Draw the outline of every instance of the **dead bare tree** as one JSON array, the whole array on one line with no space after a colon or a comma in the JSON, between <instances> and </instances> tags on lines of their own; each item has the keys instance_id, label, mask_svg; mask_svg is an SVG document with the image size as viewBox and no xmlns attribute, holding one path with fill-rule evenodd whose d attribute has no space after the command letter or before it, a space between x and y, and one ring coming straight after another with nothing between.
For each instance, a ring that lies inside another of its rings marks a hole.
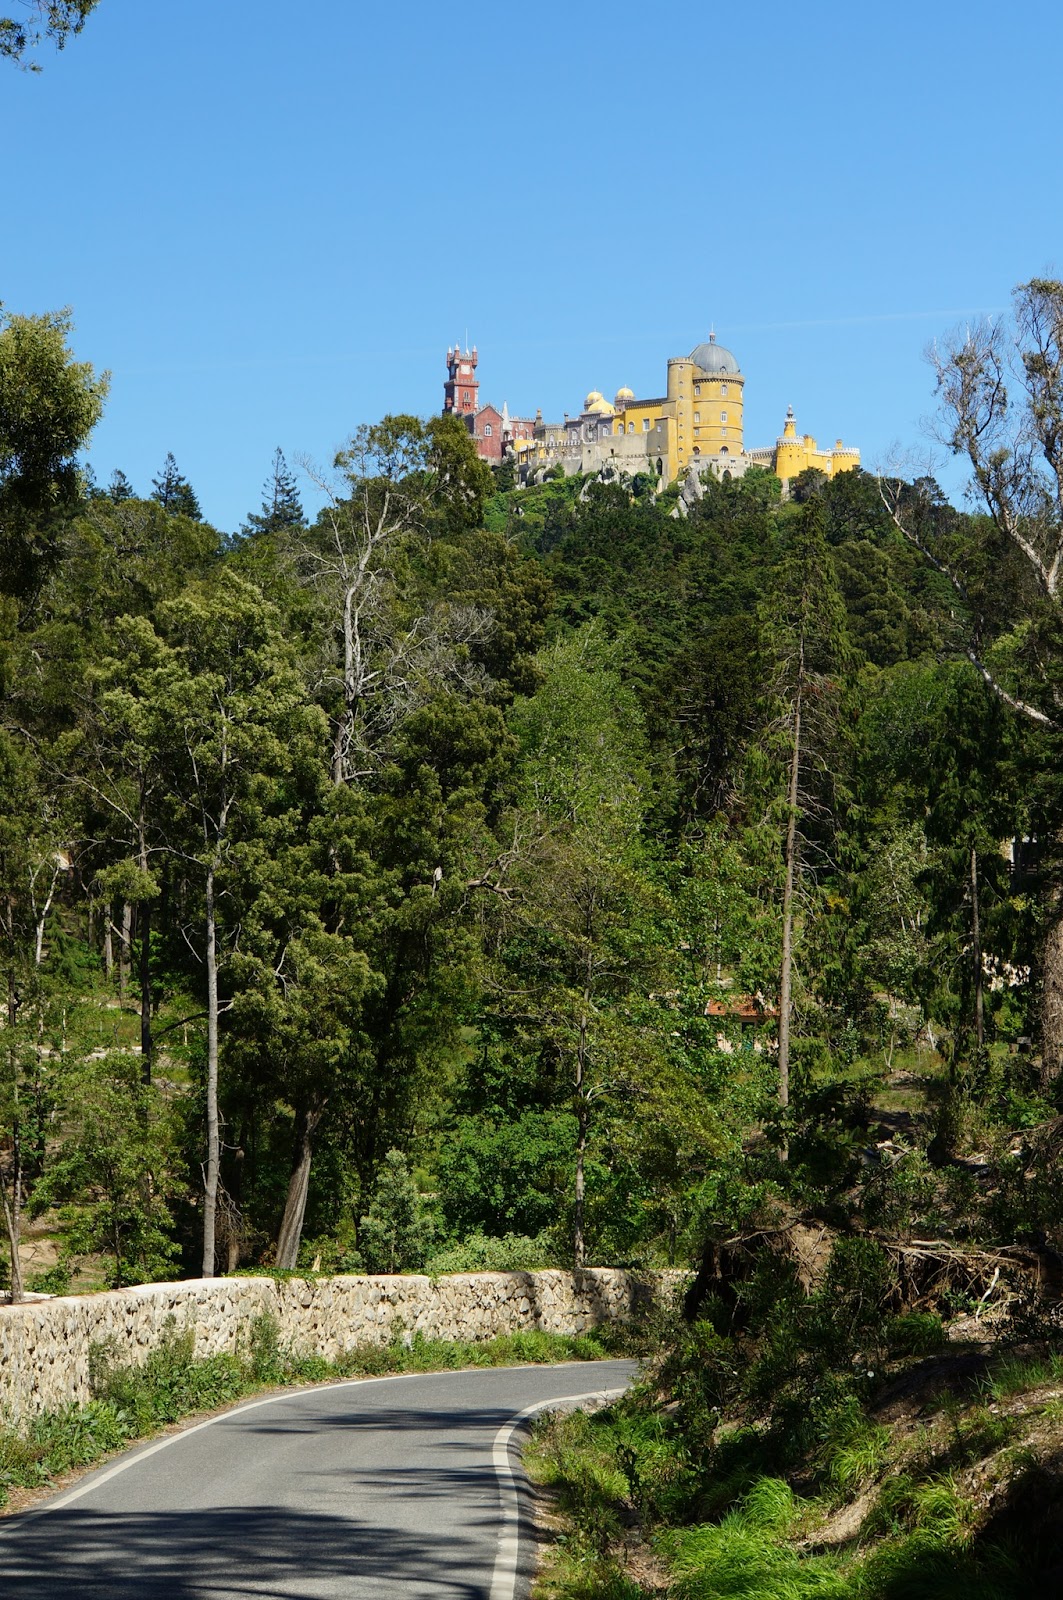
<instances>
[{"instance_id":1,"label":"dead bare tree","mask_svg":"<svg viewBox=\"0 0 1063 1600\"><path fill-rule=\"evenodd\" d=\"M1032 642L1024 654L1023 682L1006 682L975 639L964 651L991 690L1020 717L1046 732L1063 732L1063 682L1056 643L1063 620L1063 281L1034 278L1015 289L1012 317L981 321L933 344L927 354L936 375L940 406L939 437L953 454L968 460L973 495L997 532L1017 555L1030 583L1031 600L1018 619ZM1063 1069L1063 886L1057 883L1049 888L1042 962L1042 1030L1046 1076ZM896 527L951 584L964 606L969 600L963 575L920 515L919 498L897 479L880 478L880 493Z\"/></svg>"},{"instance_id":2,"label":"dead bare tree","mask_svg":"<svg viewBox=\"0 0 1063 1600\"><path fill-rule=\"evenodd\" d=\"M295 559L333 617L338 658L321 663L321 688L334 693L337 706L331 713L331 777L335 784L363 781L374 771L387 736L443 682L473 693L486 681L468 648L488 636L494 623L487 612L471 605L437 605L411 616L401 599L401 576L414 543L429 538L440 495L453 489L445 462L437 461L431 428L413 417L397 416L360 429L336 458L337 480L304 461L303 468L326 497L321 520L325 537L302 537Z\"/></svg>"}]
</instances>

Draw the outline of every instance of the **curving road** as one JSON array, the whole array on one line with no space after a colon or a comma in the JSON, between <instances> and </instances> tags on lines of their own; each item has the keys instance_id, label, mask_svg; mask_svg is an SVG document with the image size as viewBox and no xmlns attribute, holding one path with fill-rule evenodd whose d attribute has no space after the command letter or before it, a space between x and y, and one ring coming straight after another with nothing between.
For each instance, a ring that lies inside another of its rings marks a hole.
<instances>
[{"instance_id":1,"label":"curving road","mask_svg":"<svg viewBox=\"0 0 1063 1600\"><path fill-rule=\"evenodd\" d=\"M242 1597L272 1600L509 1600L526 1594L534 1553L515 1448L522 1415L564 1399L620 1391L633 1377L634 1362L608 1361L560 1366L496 1369L354 1381L252 1402L187 1430L129 1452L29 1513L0 1522L0 1569L3 1591L24 1600L219 1600Z\"/></svg>"}]
</instances>

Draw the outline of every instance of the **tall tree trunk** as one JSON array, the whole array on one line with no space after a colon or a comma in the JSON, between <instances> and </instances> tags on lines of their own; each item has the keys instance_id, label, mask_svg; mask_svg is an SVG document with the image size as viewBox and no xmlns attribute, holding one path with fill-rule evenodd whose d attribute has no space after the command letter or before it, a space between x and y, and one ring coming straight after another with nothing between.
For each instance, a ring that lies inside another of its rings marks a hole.
<instances>
[{"instance_id":1,"label":"tall tree trunk","mask_svg":"<svg viewBox=\"0 0 1063 1600\"><path fill-rule=\"evenodd\" d=\"M21 1211L22 1193L19 1133L16 1123L12 1138L12 1171L9 1195L8 1186L0 1175L0 1194L3 1204L5 1228L8 1239L10 1262L9 1300L11 1304L20 1303L24 1297L19 1250L21 1227Z\"/></svg>"},{"instance_id":2,"label":"tall tree trunk","mask_svg":"<svg viewBox=\"0 0 1063 1600\"><path fill-rule=\"evenodd\" d=\"M789 1105L790 1073L790 1030L792 998L793 933L793 914L801 742L803 652L794 709L793 741L788 789L788 816L785 849L785 871L779 1013L778 1094L780 1107L785 1108Z\"/></svg>"},{"instance_id":3,"label":"tall tree trunk","mask_svg":"<svg viewBox=\"0 0 1063 1600\"><path fill-rule=\"evenodd\" d=\"M119 967L119 994L123 1001L130 977L132 965L132 905L126 900L122 908L122 920L120 934Z\"/></svg>"},{"instance_id":4,"label":"tall tree trunk","mask_svg":"<svg viewBox=\"0 0 1063 1600\"><path fill-rule=\"evenodd\" d=\"M1047 1091L1063 1070L1063 885L1056 885L1049 896L1047 923L1042 959L1041 1041L1042 1045L1042 1088Z\"/></svg>"},{"instance_id":5,"label":"tall tree trunk","mask_svg":"<svg viewBox=\"0 0 1063 1600\"><path fill-rule=\"evenodd\" d=\"M218 1095L218 975L216 937L215 875L213 866L207 870L205 892L207 1006L207 1067L206 1100L207 1150L204 1194L202 1276L208 1278L215 1275L215 1240L220 1150Z\"/></svg>"},{"instance_id":6,"label":"tall tree trunk","mask_svg":"<svg viewBox=\"0 0 1063 1600\"><path fill-rule=\"evenodd\" d=\"M972 845L970 856L970 879L972 914L972 951L974 990L974 1013L976 1045L979 1052L984 1048L984 986L983 957L980 933L980 913L978 859L976 846Z\"/></svg>"},{"instance_id":7,"label":"tall tree trunk","mask_svg":"<svg viewBox=\"0 0 1063 1600\"><path fill-rule=\"evenodd\" d=\"M139 906L139 966L140 1012L141 1076L144 1086L150 1086L152 1078L152 1054L153 1048L151 1022L151 1006L152 1000L150 958L151 902L144 899Z\"/></svg>"},{"instance_id":8,"label":"tall tree trunk","mask_svg":"<svg viewBox=\"0 0 1063 1600\"><path fill-rule=\"evenodd\" d=\"M151 1030L152 998L150 952L152 917L152 902L146 898L141 901L138 909L140 1014L141 1074L143 1084L150 1087L152 1076L152 1034ZM149 858L143 812L139 821L139 868L146 878L149 868Z\"/></svg>"},{"instance_id":9,"label":"tall tree trunk","mask_svg":"<svg viewBox=\"0 0 1063 1600\"><path fill-rule=\"evenodd\" d=\"M244 1169L248 1136L246 1121L241 1130L237 1146L232 1152L232 1169L227 1185L230 1201L230 1225L227 1230L226 1243L226 1272L232 1274L239 1264L242 1242L242 1198Z\"/></svg>"},{"instance_id":10,"label":"tall tree trunk","mask_svg":"<svg viewBox=\"0 0 1063 1600\"><path fill-rule=\"evenodd\" d=\"M23 1288L19 1250L20 1241L23 1180L18 1065L16 1050L12 1045L10 1059L14 1100L13 1114L11 1127L10 1178L6 1182L0 1172L0 1192L3 1202L5 1227L8 1237L10 1260L10 1275L9 1298L13 1305L23 1300ZM13 1029L17 1021L18 1004L13 981L9 979L8 1000L8 1027Z\"/></svg>"},{"instance_id":11,"label":"tall tree trunk","mask_svg":"<svg viewBox=\"0 0 1063 1600\"><path fill-rule=\"evenodd\" d=\"M20 1241L22 1182L18 1063L16 1047L12 1042L9 1046L9 1062L14 1100L14 1113L12 1119L10 1194L7 1181L0 1168L0 1197L3 1203L5 1228L8 1236L10 1259L10 1278L9 1299L12 1304L19 1303L23 1297L19 1245ZM17 1023L18 1003L13 976L9 974L7 1002L7 1025L10 1036ZM8 906L8 932L11 932L11 910Z\"/></svg>"},{"instance_id":12,"label":"tall tree trunk","mask_svg":"<svg viewBox=\"0 0 1063 1600\"><path fill-rule=\"evenodd\" d=\"M296 1269L305 1213L312 1160L314 1135L324 1112L324 1103L301 1107L297 1115L292 1167L286 1201L278 1238L276 1264L279 1269L292 1270Z\"/></svg>"},{"instance_id":13,"label":"tall tree trunk","mask_svg":"<svg viewBox=\"0 0 1063 1600\"><path fill-rule=\"evenodd\" d=\"M585 1266L585 1165L589 1126L589 1106L585 1087L588 1031L586 1008L580 1020L575 1080L577 1128L574 1183L573 1242L574 1267L578 1271ZM585 1007L589 1004L589 995L584 995Z\"/></svg>"},{"instance_id":14,"label":"tall tree trunk","mask_svg":"<svg viewBox=\"0 0 1063 1600\"><path fill-rule=\"evenodd\" d=\"M106 975L110 979L114 968L113 939L112 905L108 902L104 909L104 926L103 955Z\"/></svg>"}]
</instances>

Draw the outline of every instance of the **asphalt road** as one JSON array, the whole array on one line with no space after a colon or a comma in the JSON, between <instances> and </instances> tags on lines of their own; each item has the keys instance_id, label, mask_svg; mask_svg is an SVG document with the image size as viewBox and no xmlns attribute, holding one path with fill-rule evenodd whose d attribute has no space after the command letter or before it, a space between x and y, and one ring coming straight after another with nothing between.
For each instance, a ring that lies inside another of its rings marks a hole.
<instances>
[{"instance_id":1,"label":"asphalt road","mask_svg":"<svg viewBox=\"0 0 1063 1600\"><path fill-rule=\"evenodd\" d=\"M28 1600L70 1596L85 1600L221 1600L221 1596L290 1600L507 1600L526 1594L534 1551L518 1460L520 1413L561 1399L623 1389L635 1371L632 1361L602 1362L408 1376L331 1385L248 1404L184 1431L126 1453L29 1513L0 1522L0 1592Z\"/></svg>"}]
</instances>

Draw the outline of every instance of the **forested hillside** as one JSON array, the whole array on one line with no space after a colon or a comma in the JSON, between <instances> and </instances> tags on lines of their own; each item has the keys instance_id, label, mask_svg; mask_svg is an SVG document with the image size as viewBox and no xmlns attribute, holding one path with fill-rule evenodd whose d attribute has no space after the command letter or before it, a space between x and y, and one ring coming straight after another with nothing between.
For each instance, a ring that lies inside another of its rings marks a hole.
<instances>
[{"instance_id":1,"label":"forested hillside","mask_svg":"<svg viewBox=\"0 0 1063 1600\"><path fill-rule=\"evenodd\" d=\"M1019 298L1020 381L1003 416L992 340L942 355L941 385L953 446L972 455L979 499L961 512L928 480L800 480L787 500L768 474L710 483L681 515L674 492L569 478L518 490L478 461L460 423L400 416L358 429L334 465L321 515L308 521L284 456L275 456L260 508L232 533L211 528L172 456L144 496L119 473L101 489L76 464L105 401L105 383L74 358L66 319L9 317L0 333L0 765L4 1010L0 1041L0 1160L8 1289L57 1289L254 1267L387 1270L549 1263L693 1264L705 1245L809 1212L843 1234L1045 1244L1058 1224L1050 1165L1025 1150L1054 1125L1060 1056L1058 500L1061 288L1031 284Z\"/></svg>"}]
</instances>

